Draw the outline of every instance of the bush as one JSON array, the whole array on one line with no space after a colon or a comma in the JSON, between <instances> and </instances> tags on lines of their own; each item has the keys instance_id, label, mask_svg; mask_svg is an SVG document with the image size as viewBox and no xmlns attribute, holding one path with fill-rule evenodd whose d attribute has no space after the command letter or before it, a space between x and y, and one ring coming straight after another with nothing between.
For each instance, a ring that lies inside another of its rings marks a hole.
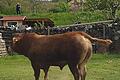
<instances>
[{"instance_id":1,"label":"bush","mask_svg":"<svg viewBox=\"0 0 120 80\"><path fill-rule=\"evenodd\" d=\"M69 10L69 9L68 5L64 2L60 2L59 5L54 8L49 10L49 12L57 13L60 12L68 12Z\"/></svg>"}]
</instances>

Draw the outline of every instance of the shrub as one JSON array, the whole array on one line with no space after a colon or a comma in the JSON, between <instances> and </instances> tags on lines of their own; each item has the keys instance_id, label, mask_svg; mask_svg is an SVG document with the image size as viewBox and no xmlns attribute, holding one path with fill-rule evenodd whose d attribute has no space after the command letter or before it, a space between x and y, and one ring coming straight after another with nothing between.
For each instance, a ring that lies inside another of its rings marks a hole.
<instances>
[{"instance_id":1,"label":"shrub","mask_svg":"<svg viewBox=\"0 0 120 80\"><path fill-rule=\"evenodd\" d=\"M68 5L64 2L60 2L59 5L54 8L50 9L49 12L57 13L60 12L68 12L69 10L69 9Z\"/></svg>"}]
</instances>

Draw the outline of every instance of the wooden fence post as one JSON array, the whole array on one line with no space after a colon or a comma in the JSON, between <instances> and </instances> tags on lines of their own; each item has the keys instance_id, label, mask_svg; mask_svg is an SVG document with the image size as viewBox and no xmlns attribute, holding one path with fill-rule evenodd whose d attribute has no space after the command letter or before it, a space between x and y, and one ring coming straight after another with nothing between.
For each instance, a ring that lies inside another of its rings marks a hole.
<instances>
[{"instance_id":1,"label":"wooden fence post","mask_svg":"<svg viewBox=\"0 0 120 80\"><path fill-rule=\"evenodd\" d=\"M105 33L106 28L105 27L107 26L103 26L103 36L104 40L106 37L106 31Z\"/></svg>"},{"instance_id":2,"label":"wooden fence post","mask_svg":"<svg viewBox=\"0 0 120 80\"><path fill-rule=\"evenodd\" d=\"M50 34L50 26L47 27L48 33L49 36Z\"/></svg>"}]
</instances>

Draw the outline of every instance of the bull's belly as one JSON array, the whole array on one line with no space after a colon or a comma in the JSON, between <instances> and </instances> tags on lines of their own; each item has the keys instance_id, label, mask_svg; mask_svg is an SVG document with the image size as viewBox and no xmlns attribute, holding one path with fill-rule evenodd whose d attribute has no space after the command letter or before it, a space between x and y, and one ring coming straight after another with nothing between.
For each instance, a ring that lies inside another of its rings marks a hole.
<instances>
[{"instance_id":1,"label":"bull's belly","mask_svg":"<svg viewBox=\"0 0 120 80\"><path fill-rule=\"evenodd\" d=\"M30 60L34 61L40 64L48 65L53 66L58 66L62 64L74 63L78 63L80 59L79 56L80 56L78 52L78 54L74 53L75 54L71 53L70 52L67 56L64 52L64 54L60 53L62 54L58 53L60 54L54 53L56 54L51 53L50 52L48 56L48 54L46 55L41 54L43 55L37 55L31 56ZM51 54L52 54L52 55L51 56Z\"/></svg>"},{"instance_id":2,"label":"bull's belly","mask_svg":"<svg viewBox=\"0 0 120 80\"><path fill-rule=\"evenodd\" d=\"M59 62L53 62L49 63L51 62L48 62L44 63L46 62L42 63L38 63L40 64L40 68L43 69L47 66L49 67L52 66L56 66L60 67L61 71L66 64L67 66L67 62L65 61L61 61Z\"/></svg>"}]
</instances>

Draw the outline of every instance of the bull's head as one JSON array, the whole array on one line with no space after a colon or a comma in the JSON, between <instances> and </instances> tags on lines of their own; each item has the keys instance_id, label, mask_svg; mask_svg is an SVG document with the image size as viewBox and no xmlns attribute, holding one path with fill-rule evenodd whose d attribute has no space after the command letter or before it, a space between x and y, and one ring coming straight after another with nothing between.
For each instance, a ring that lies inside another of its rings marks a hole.
<instances>
[{"instance_id":1,"label":"bull's head","mask_svg":"<svg viewBox=\"0 0 120 80\"><path fill-rule=\"evenodd\" d=\"M16 33L12 39L13 44L14 44L19 41L23 38L23 34L21 33Z\"/></svg>"},{"instance_id":2,"label":"bull's head","mask_svg":"<svg viewBox=\"0 0 120 80\"><path fill-rule=\"evenodd\" d=\"M23 54L24 49L23 51L22 48L23 50L23 46L21 46L21 42L23 38L24 34L22 33L15 33L12 39L12 47L11 47L13 51L17 53L22 55L26 55L25 53Z\"/></svg>"}]
</instances>

